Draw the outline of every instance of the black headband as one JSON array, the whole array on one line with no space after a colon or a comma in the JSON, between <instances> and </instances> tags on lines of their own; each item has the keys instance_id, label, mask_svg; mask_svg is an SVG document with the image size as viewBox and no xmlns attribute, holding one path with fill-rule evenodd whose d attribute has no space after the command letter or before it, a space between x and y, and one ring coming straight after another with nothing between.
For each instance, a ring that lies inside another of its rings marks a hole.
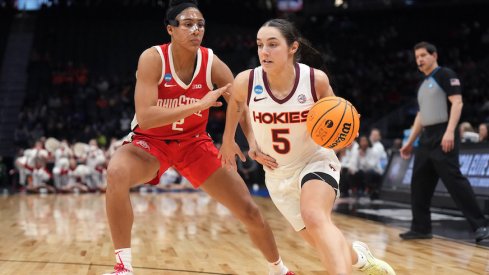
<instances>
[{"instance_id":1,"label":"black headband","mask_svg":"<svg viewBox=\"0 0 489 275\"><path fill-rule=\"evenodd\" d=\"M176 17L179 14L184 10L190 7L193 7L198 9L197 5L193 3L182 3L180 4L175 6L171 8L167 11L165 23L168 25L169 25L171 20L172 22Z\"/></svg>"}]
</instances>

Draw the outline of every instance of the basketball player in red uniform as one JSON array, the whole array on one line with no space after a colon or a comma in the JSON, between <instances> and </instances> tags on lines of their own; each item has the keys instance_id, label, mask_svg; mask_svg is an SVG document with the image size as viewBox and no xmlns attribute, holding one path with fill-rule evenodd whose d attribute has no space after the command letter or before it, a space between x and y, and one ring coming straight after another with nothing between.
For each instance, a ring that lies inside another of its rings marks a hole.
<instances>
[{"instance_id":1,"label":"basketball player in red uniform","mask_svg":"<svg viewBox=\"0 0 489 275\"><path fill-rule=\"evenodd\" d=\"M282 19L272 19L264 24L257 33L258 56L261 66L241 73L236 77L232 87L232 93L227 110L226 125L220 153L222 165L236 171L235 155L245 159L234 139L238 120L243 116L251 116L252 133L256 138L247 138L257 143L250 143L251 156L265 166L265 182L272 200L279 210L297 232L318 251L319 257L330 274L352 274L352 265L367 274L395 275L395 271L385 262L374 257L366 244L356 241L350 246L342 233L332 221L332 210L339 191L339 180L341 165L333 150L324 148L318 145L310 138L306 128L307 113L317 100L334 95L327 76L324 72L301 63L323 65L316 62L322 60L320 53L309 45L290 22ZM268 157L257 156L257 149ZM249 108L249 113L243 112L245 103Z\"/></svg>"},{"instance_id":2,"label":"basketball player in red uniform","mask_svg":"<svg viewBox=\"0 0 489 275\"><path fill-rule=\"evenodd\" d=\"M141 183L158 184L160 176L171 166L175 168L197 188L201 188L217 201L227 207L245 226L253 243L257 246L269 263L269 275L293 274L281 261L272 232L253 200L245 184L236 171L229 171L221 167L217 149L206 131L209 108L223 105L216 100L222 95L229 100L228 88L233 79L232 71L209 49L201 46L205 28L205 21L195 1L186 1L171 2L166 15L167 31L171 37L171 43L149 48L143 52L139 59L135 92L135 105L136 113L128 143L118 149L109 164L107 174L106 209L116 256L117 263L112 274L133 274L131 263L131 230L133 222L133 213L129 195L129 189ZM242 126L245 134L249 132L249 121L244 120ZM213 83L221 88L213 90Z\"/></svg>"}]
</instances>

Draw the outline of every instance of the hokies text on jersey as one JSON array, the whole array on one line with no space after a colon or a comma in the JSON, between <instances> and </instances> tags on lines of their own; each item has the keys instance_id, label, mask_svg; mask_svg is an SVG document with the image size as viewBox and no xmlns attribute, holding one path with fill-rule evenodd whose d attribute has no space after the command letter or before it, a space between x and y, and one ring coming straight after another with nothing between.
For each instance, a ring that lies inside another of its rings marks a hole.
<instances>
[{"instance_id":1,"label":"hokies text on jersey","mask_svg":"<svg viewBox=\"0 0 489 275\"><path fill-rule=\"evenodd\" d=\"M276 124L295 123L299 123L307 121L307 115L310 110L305 110L301 112L298 111L294 112L278 112L280 113L272 112L261 112L253 111L253 118L254 122L258 123L267 124Z\"/></svg>"}]
</instances>

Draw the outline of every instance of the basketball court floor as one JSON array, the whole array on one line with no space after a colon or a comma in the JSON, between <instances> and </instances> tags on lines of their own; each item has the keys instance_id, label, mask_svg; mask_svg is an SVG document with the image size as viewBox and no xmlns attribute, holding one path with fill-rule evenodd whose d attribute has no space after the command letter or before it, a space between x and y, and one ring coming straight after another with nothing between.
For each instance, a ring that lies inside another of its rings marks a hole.
<instances>
[{"instance_id":1,"label":"basketball court floor","mask_svg":"<svg viewBox=\"0 0 489 275\"><path fill-rule=\"evenodd\" d=\"M253 247L243 226L226 209L202 192L166 192L162 193L131 193L135 219L132 236L133 264L137 275L154 274L181 275L186 274L231 274L260 275L267 274L267 263L257 250ZM0 197L0 274L100 274L111 270L114 263L113 250L105 215L105 196L101 194L63 195L34 195L18 194ZM476 245L465 221L453 213L443 213L435 217L434 226L435 238L431 240L401 241L397 235L409 226L410 211L407 206L388 202L350 199L339 199L333 219L349 240L360 240L366 242L375 255L389 262L399 274L489 274L489 246L487 242ZM313 251L290 227L276 209L268 197L256 195L255 198L274 231L281 255L288 267L299 275L327 274Z\"/></svg>"}]
</instances>

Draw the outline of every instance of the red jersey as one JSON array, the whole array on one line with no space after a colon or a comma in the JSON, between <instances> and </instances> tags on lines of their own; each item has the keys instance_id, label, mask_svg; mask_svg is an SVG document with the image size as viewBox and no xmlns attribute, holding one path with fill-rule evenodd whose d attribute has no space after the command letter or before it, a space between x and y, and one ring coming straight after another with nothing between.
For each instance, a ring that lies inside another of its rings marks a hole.
<instances>
[{"instance_id":1,"label":"red jersey","mask_svg":"<svg viewBox=\"0 0 489 275\"><path fill-rule=\"evenodd\" d=\"M171 43L158 46L154 46L159 53L162 60L162 73L158 87L158 95L157 106L164 108L175 108L181 105L186 105L198 101L213 89L211 78L211 70L213 58L213 50L203 47L198 48L197 59L193 77L190 83L186 84L181 80L175 72L171 51ZM159 127L144 130L139 127L135 115L130 127L134 133L161 140L169 140L190 138L206 132L206 128L208 120L209 108L195 113L171 124Z\"/></svg>"}]
</instances>

